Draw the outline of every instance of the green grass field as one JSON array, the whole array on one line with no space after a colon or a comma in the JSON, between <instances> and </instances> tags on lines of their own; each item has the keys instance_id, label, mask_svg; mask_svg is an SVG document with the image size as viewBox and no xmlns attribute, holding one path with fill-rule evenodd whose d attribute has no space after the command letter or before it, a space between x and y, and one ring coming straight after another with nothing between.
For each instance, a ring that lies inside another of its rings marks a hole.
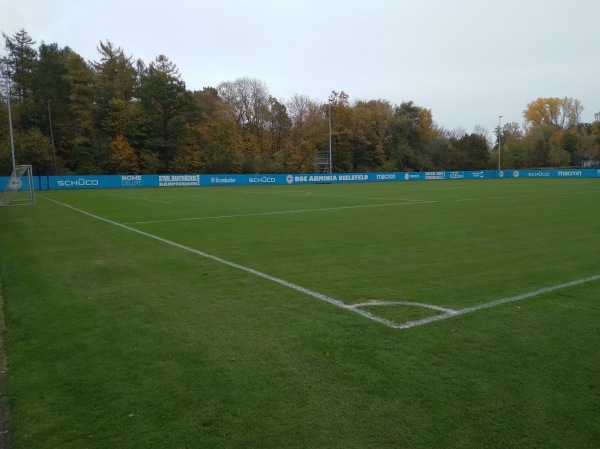
<instances>
[{"instance_id":1,"label":"green grass field","mask_svg":"<svg viewBox=\"0 0 600 449\"><path fill-rule=\"evenodd\" d=\"M39 192L36 206L0 208L0 273L5 321L4 345L7 356L4 392L11 411L9 426L11 448L559 448L599 448L600 439L600 184L597 179L581 180L505 180L254 187L135 189Z\"/></svg>"}]
</instances>

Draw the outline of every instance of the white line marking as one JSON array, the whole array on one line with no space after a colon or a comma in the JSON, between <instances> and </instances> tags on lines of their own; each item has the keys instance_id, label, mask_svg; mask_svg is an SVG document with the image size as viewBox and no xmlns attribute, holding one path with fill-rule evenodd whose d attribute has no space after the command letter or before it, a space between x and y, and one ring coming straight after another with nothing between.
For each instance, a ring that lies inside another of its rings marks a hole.
<instances>
[{"instance_id":1,"label":"white line marking","mask_svg":"<svg viewBox=\"0 0 600 449\"><path fill-rule=\"evenodd\" d=\"M418 320L397 324L393 327L405 329L431 323L435 321L444 320L450 318L501 305L512 302L521 301L532 297L541 295L558 290L598 280L600 280L600 275L595 275L589 277L549 287L544 288L531 292L511 297L504 298L466 308L450 311L446 313Z\"/></svg>"},{"instance_id":2,"label":"white line marking","mask_svg":"<svg viewBox=\"0 0 600 449\"><path fill-rule=\"evenodd\" d=\"M390 306L397 305L408 306L412 306L431 309L447 313L448 314L454 314L458 312L453 309L446 308L431 304L417 302L403 301L373 301L371 302L358 303L351 306L353 308L380 306Z\"/></svg>"},{"instance_id":3,"label":"white line marking","mask_svg":"<svg viewBox=\"0 0 600 449\"><path fill-rule=\"evenodd\" d=\"M449 309L430 304L414 302L382 302L362 303L350 305L341 301L298 285L253 269L178 243L93 214L38 194L38 197L45 199L90 217L133 232L206 258L246 272L305 294L343 309L357 313L365 317L394 329L406 329L411 328L497 306L512 302L518 301L562 289L594 281L600 280L600 274L581 279L541 289L512 297L504 298L462 309ZM422 319L400 323L372 314L361 307L377 305L405 305L423 307L444 312L444 313Z\"/></svg>"},{"instance_id":4,"label":"white line marking","mask_svg":"<svg viewBox=\"0 0 600 449\"><path fill-rule=\"evenodd\" d=\"M230 190L233 192L249 195L260 195L283 196L310 196L313 194L309 191L299 192L295 193L275 192L267 192L261 191L261 192L245 190Z\"/></svg>"},{"instance_id":5,"label":"white line marking","mask_svg":"<svg viewBox=\"0 0 600 449\"><path fill-rule=\"evenodd\" d=\"M347 195L335 195L315 194L314 197L324 198L347 199L370 200L383 200L387 201L391 200L407 202L418 202L416 203L425 202L430 202L419 199L402 198L378 197L353 196Z\"/></svg>"},{"instance_id":6,"label":"white line marking","mask_svg":"<svg viewBox=\"0 0 600 449\"><path fill-rule=\"evenodd\" d=\"M110 196L122 198L129 199L144 201L161 203L168 204L172 204L171 202L153 199L144 198L138 197L133 197L121 195L112 194L108 196Z\"/></svg>"},{"instance_id":7,"label":"white line marking","mask_svg":"<svg viewBox=\"0 0 600 449\"><path fill-rule=\"evenodd\" d=\"M308 209L302 209L282 211L274 211L258 213L238 214L216 216L196 217L174 219L128 222L123 224L130 225L150 224L157 223L189 221L231 218L236 218L260 216L278 215L296 213L300 213L326 211L363 208L384 207L404 205L410 205L434 203L436 201L421 201L417 202L386 203L378 204L345 206Z\"/></svg>"}]
</instances>

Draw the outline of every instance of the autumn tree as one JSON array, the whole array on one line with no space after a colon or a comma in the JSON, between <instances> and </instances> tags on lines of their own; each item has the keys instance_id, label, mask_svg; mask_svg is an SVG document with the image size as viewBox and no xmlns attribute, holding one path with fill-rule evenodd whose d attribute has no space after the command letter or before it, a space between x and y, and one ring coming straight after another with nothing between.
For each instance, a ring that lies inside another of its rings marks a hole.
<instances>
[{"instance_id":1,"label":"autumn tree","mask_svg":"<svg viewBox=\"0 0 600 449\"><path fill-rule=\"evenodd\" d=\"M354 167L359 171L368 171L375 170L382 166L386 160L385 150L388 146L390 141L390 129L393 119L394 110L392 106L389 102L381 100L360 101L354 106L356 123L356 127L353 134L354 146Z\"/></svg>"},{"instance_id":2,"label":"autumn tree","mask_svg":"<svg viewBox=\"0 0 600 449\"><path fill-rule=\"evenodd\" d=\"M332 91L328 101L328 113L331 125L332 162L333 171L342 172L349 172L354 170L354 164L353 143L352 141L355 122L354 110L349 103L349 95L343 91Z\"/></svg>"},{"instance_id":3,"label":"autumn tree","mask_svg":"<svg viewBox=\"0 0 600 449\"><path fill-rule=\"evenodd\" d=\"M567 97L563 98L551 97L549 98L539 98L529 103L523 113L524 120L527 126L552 126L563 129L567 129L571 127L576 127L583 109L580 101Z\"/></svg>"},{"instance_id":4,"label":"autumn tree","mask_svg":"<svg viewBox=\"0 0 600 449\"><path fill-rule=\"evenodd\" d=\"M223 116L225 105L221 98L219 96L217 89L210 87L206 87L199 91L193 92L193 96L198 104L199 112L199 119L201 123L206 123L213 120L216 120Z\"/></svg>"},{"instance_id":5,"label":"autumn tree","mask_svg":"<svg viewBox=\"0 0 600 449\"><path fill-rule=\"evenodd\" d=\"M290 171L303 173L308 172L313 172L315 169L315 159L318 152L328 151L328 133L327 110L320 104L303 95L296 94L287 102L287 108L292 126L290 133L289 165Z\"/></svg>"},{"instance_id":6,"label":"autumn tree","mask_svg":"<svg viewBox=\"0 0 600 449\"><path fill-rule=\"evenodd\" d=\"M170 166L170 171L174 173L200 173L203 167L201 155L201 150L203 139L201 127L187 124L188 128L179 140L176 151Z\"/></svg>"},{"instance_id":7,"label":"autumn tree","mask_svg":"<svg viewBox=\"0 0 600 449\"><path fill-rule=\"evenodd\" d=\"M527 130L527 139L531 156L530 161L543 166L566 166L577 162L577 153L579 140L578 135L579 118L583 110L581 101L566 97L562 98L552 97L550 98L539 98L529 103L523 113Z\"/></svg>"},{"instance_id":8,"label":"autumn tree","mask_svg":"<svg viewBox=\"0 0 600 449\"><path fill-rule=\"evenodd\" d=\"M261 171L267 173L284 172L289 170L290 162L289 154L290 148L291 120L288 115L286 106L270 95L269 100L267 120L266 124L267 134L269 141L266 151L262 151L261 166Z\"/></svg>"},{"instance_id":9,"label":"autumn tree","mask_svg":"<svg viewBox=\"0 0 600 449\"><path fill-rule=\"evenodd\" d=\"M139 172L138 157L127 140L122 134L118 134L114 140L113 139L110 145L109 162L109 168L112 173L121 174L134 174Z\"/></svg>"},{"instance_id":10,"label":"autumn tree","mask_svg":"<svg viewBox=\"0 0 600 449\"><path fill-rule=\"evenodd\" d=\"M220 120L210 123L208 127L204 127L203 140L201 151L202 162L206 173L239 173L242 167L244 161L243 142L236 123L234 119L230 117L222 117Z\"/></svg>"},{"instance_id":11,"label":"autumn tree","mask_svg":"<svg viewBox=\"0 0 600 449\"><path fill-rule=\"evenodd\" d=\"M267 88L264 82L255 78L244 77L221 83L217 88L219 96L229 107L232 115L243 135L244 151L244 163L242 171L250 173L260 170L260 159L268 149L269 143L269 138L266 127L269 120L270 110L269 100L270 96Z\"/></svg>"}]
</instances>

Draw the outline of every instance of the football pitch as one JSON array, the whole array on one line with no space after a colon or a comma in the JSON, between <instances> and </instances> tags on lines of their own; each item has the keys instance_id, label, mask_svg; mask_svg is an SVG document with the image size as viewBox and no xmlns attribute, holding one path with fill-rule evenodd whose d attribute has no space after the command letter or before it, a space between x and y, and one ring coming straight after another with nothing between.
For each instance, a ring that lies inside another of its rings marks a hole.
<instances>
[{"instance_id":1,"label":"football pitch","mask_svg":"<svg viewBox=\"0 0 600 449\"><path fill-rule=\"evenodd\" d=\"M234 187L39 191L35 207L0 207L0 277L4 304L5 394L11 413L8 426L12 448L484 448L596 448L600 439L600 183L596 179L542 180L491 180Z\"/></svg>"}]
</instances>

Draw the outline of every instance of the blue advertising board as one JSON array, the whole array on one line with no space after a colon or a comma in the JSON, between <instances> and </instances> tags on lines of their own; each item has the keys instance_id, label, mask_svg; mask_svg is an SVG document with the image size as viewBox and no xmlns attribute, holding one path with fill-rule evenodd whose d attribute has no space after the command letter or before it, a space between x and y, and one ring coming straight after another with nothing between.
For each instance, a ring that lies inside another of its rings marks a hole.
<instances>
[{"instance_id":1,"label":"blue advertising board","mask_svg":"<svg viewBox=\"0 0 600 449\"><path fill-rule=\"evenodd\" d=\"M537 170L501 170L498 176L501 178L579 178L600 178L600 169L539 169Z\"/></svg>"},{"instance_id":2,"label":"blue advertising board","mask_svg":"<svg viewBox=\"0 0 600 449\"><path fill-rule=\"evenodd\" d=\"M114 188L158 187L200 186L200 175L108 175L86 176L48 176L48 181L47 188L51 190L62 189L81 189Z\"/></svg>"},{"instance_id":3,"label":"blue advertising board","mask_svg":"<svg viewBox=\"0 0 600 449\"><path fill-rule=\"evenodd\" d=\"M335 183L394 182L440 180L513 179L574 178L600 178L600 169L550 169L546 170L513 170L447 171L412 172L345 173L323 174L226 174L210 175L188 174L150 175L94 175L72 176L34 176L34 189L39 190L90 189L123 188L154 187L224 186L276 185L328 184ZM0 177L0 189L4 189L10 177Z\"/></svg>"}]
</instances>

